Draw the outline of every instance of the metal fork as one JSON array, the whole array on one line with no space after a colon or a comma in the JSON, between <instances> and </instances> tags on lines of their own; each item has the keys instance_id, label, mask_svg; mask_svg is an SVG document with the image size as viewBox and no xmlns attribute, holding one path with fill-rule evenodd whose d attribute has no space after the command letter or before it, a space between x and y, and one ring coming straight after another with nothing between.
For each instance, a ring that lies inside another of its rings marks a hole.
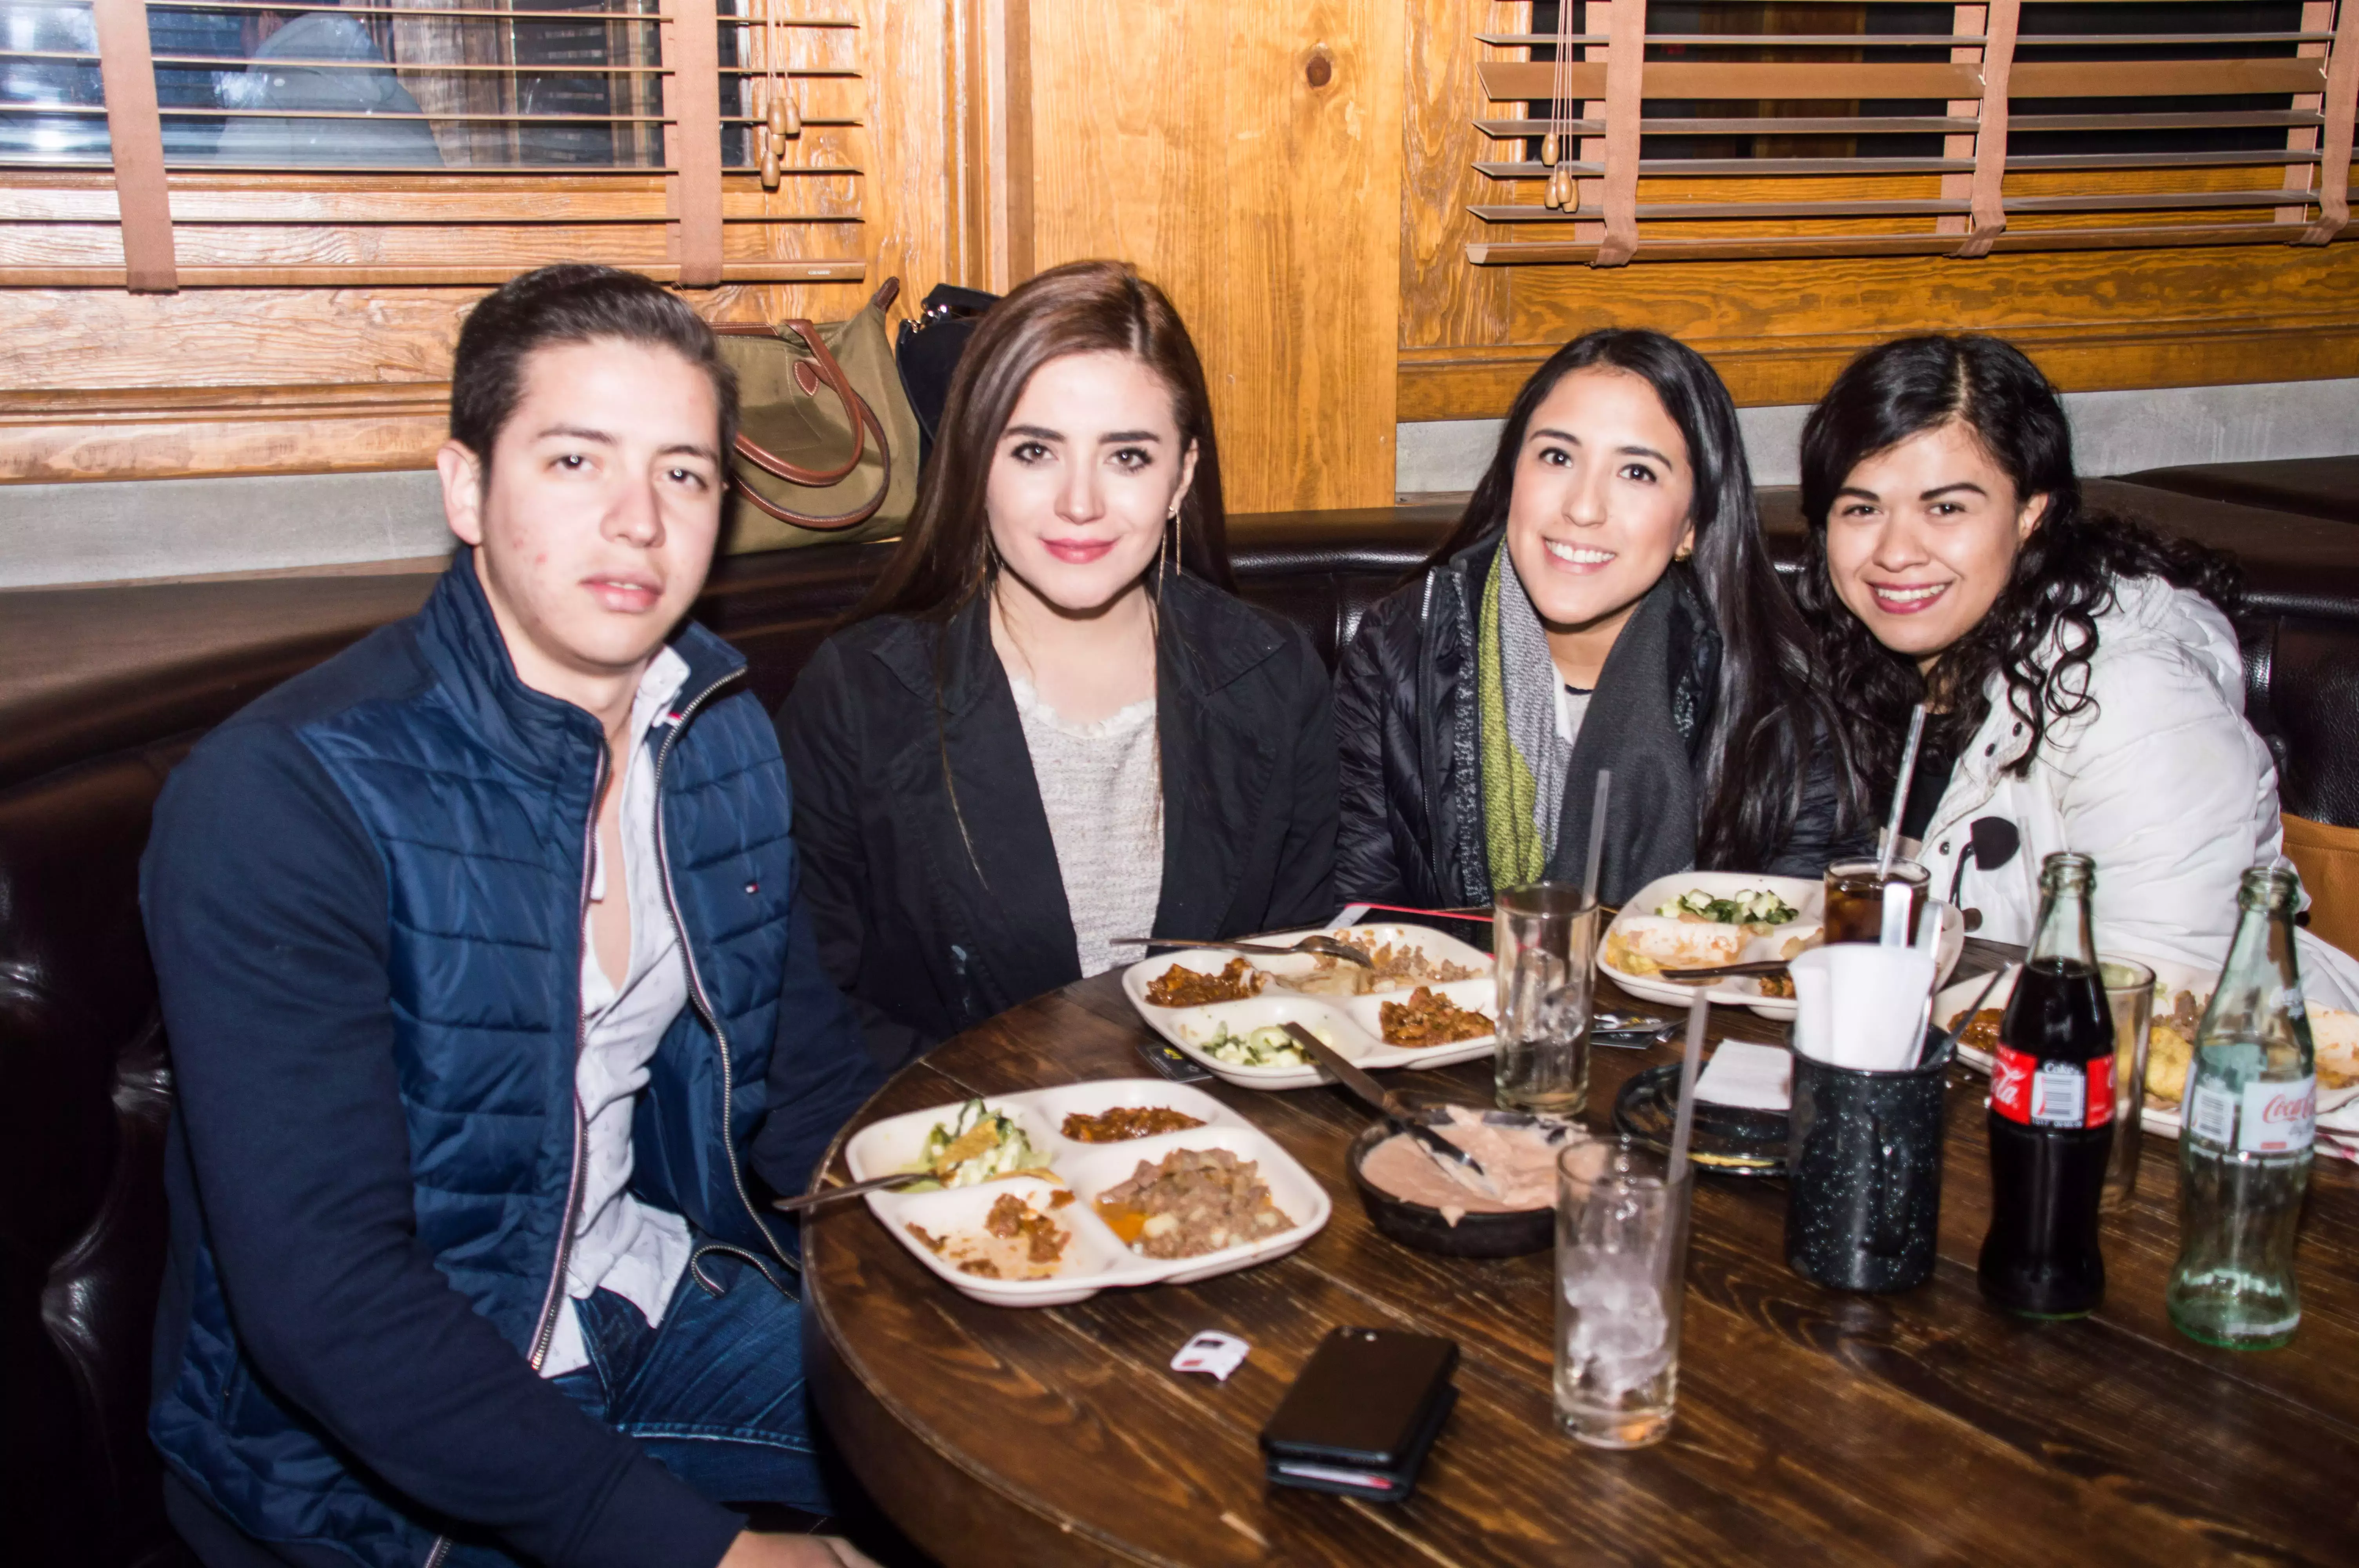
<instances>
[{"instance_id":1,"label":"metal fork","mask_svg":"<svg viewBox=\"0 0 2359 1568\"><path fill-rule=\"evenodd\" d=\"M1373 958L1357 948L1323 934L1306 936L1289 946L1249 942L1147 937L1114 939L1115 946L1133 944L1150 946L1226 950L1265 956L1287 956L1302 953L1324 954L1373 968Z\"/></svg>"}]
</instances>

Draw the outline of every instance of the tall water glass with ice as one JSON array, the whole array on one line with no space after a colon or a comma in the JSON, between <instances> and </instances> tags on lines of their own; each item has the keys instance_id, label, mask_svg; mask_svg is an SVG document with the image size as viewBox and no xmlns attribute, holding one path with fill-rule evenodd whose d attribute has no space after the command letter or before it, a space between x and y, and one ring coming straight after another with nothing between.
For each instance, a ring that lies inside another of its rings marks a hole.
<instances>
[{"instance_id":1,"label":"tall water glass with ice","mask_svg":"<svg viewBox=\"0 0 2359 1568\"><path fill-rule=\"evenodd\" d=\"M1588 1096L1588 1040L1598 914L1597 901L1571 883L1541 882L1501 890L1495 897L1495 948L1498 1025L1495 1049L1495 1095L1501 1108L1572 1117L1585 1108Z\"/></svg>"},{"instance_id":2,"label":"tall water glass with ice","mask_svg":"<svg viewBox=\"0 0 2359 1568\"><path fill-rule=\"evenodd\" d=\"M1568 1148L1559 1159L1554 1402L1559 1427L1582 1444L1618 1450L1657 1444L1669 1433L1673 1414L1691 1180L1667 1181L1665 1156L1625 1138Z\"/></svg>"}]
</instances>

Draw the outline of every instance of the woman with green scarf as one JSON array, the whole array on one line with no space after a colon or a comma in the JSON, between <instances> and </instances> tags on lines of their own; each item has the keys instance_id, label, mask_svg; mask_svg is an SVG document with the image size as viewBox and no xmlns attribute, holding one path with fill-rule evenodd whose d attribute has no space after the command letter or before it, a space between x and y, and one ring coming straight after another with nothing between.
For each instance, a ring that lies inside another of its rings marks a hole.
<instances>
[{"instance_id":1,"label":"woman with green scarf","mask_svg":"<svg viewBox=\"0 0 2359 1568\"><path fill-rule=\"evenodd\" d=\"M1563 347L1529 379L1512 406L1495 457L1459 524L1419 576L1370 611L1337 672L1342 793L1337 888L1347 898L1441 907L1486 904L1499 886L1581 877L1597 772L1613 771L1599 882L1603 900L1619 904L1653 879L1699 866L1812 877L1861 840L1842 812L1836 726L1811 682L1810 637L1767 558L1733 401L1707 361L1660 332L1608 328Z\"/></svg>"}]
</instances>

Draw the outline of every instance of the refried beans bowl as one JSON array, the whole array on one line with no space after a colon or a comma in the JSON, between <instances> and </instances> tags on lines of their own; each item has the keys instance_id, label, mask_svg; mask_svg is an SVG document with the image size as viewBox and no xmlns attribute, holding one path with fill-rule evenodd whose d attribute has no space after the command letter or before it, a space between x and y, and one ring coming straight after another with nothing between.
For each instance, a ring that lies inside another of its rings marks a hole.
<instances>
[{"instance_id":1,"label":"refried beans bowl","mask_svg":"<svg viewBox=\"0 0 2359 1568\"><path fill-rule=\"evenodd\" d=\"M1396 1134L1380 1119L1358 1134L1348 1150L1348 1168L1371 1221L1381 1233L1406 1246L1444 1256L1469 1258L1505 1258L1544 1250L1554 1244L1553 1199L1537 1207L1503 1212L1464 1212L1453 1226L1440 1206L1404 1199L1369 1181L1364 1168L1370 1155ZM1461 1103L1456 1108L1495 1127L1563 1132L1557 1144L1592 1137L1577 1125L1527 1113ZM1451 1120L1451 1102L1411 1100L1411 1118L1437 1126Z\"/></svg>"}]
</instances>

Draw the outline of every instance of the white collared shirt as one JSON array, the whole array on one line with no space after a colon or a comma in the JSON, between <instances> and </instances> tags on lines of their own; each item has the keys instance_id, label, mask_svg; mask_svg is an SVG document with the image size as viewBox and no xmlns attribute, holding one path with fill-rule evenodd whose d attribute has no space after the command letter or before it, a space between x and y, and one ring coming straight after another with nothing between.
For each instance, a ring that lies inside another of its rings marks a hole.
<instances>
[{"instance_id":1,"label":"white collared shirt","mask_svg":"<svg viewBox=\"0 0 2359 1568\"><path fill-rule=\"evenodd\" d=\"M540 1371L549 1378L586 1366L589 1360L573 1303L602 1288L624 1297L658 1326L692 1250L683 1217L641 1202L627 1191L633 1170L632 1124L636 1098L649 1078L648 1062L690 994L684 957L665 894L656 839L656 782L648 736L659 724L671 722L672 704L690 672L682 657L665 646L642 677L632 712L630 760L622 784L620 826L622 895L629 899L631 933L627 974L618 987L598 962L588 911L582 925L581 974L582 1044L575 1073L577 1098L585 1124L580 1209L567 1267L567 1295ZM599 903L617 891L593 834L591 902Z\"/></svg>"}]
</instances>

